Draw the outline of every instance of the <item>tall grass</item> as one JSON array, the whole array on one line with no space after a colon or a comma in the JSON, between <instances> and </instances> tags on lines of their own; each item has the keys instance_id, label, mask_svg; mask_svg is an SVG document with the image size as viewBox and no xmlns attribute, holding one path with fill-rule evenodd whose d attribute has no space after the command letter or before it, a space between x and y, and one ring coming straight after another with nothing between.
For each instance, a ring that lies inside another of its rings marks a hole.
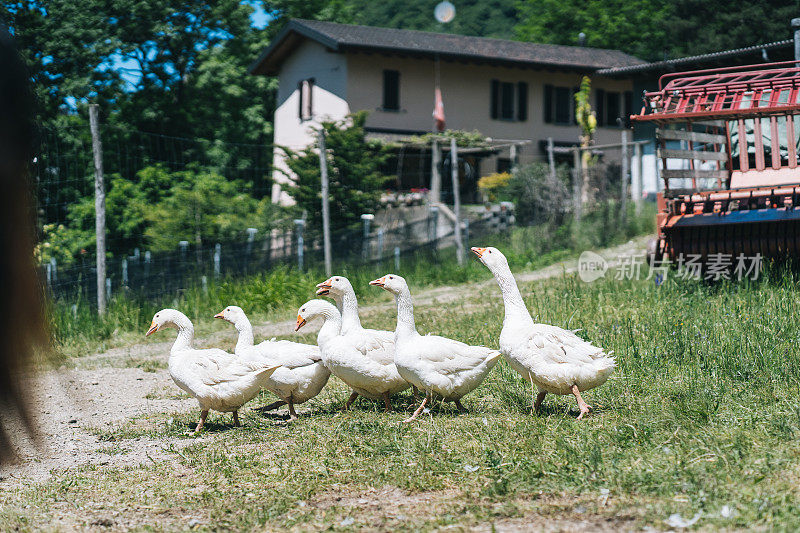
<instances>
[{"instance_id":1,"label":"tall grass","mask_svg":"<svg viewBox=\"0 0 800 533\"><path fill-rule=\"evenodd\" d=\"M228 305L239 305L255 320L290 317L292 311L314 295L314 285L326 278L324 273L318 265L304 271L284 266L246 277L209 280L206 286L194 284L180 293L156 299L145 299L134 294L118 293L109 303L107 314L98 317L93 303L81 298L52 301L49 308L50 322L56 346L64 354L72 356L129 343L146 329L154 313L165 307L177 308L193 319L200 334L212 325L211 316ZM502 234L473 237L471 245L493 245L504 249L513 270L539 268L569 257L585 249L607 246L653 230L654 208L649 204L642 215L636 216L631 206L625 226L618 224L619 210L612 204L604 204L586 215L580 223L569 222L559 228L549 225L513 228ZM488 271L475 261L468 260L464 266L457 266L454 247L435 251L423 249L402 258L398 273L408 279L414 287L453 285L490 277ZM393 259L366 265L334 265L335 272L349 277L360 300L366 304L377 297L376 292L368 287L368 281L395 269Z\"/></svg>"}]
</instances>

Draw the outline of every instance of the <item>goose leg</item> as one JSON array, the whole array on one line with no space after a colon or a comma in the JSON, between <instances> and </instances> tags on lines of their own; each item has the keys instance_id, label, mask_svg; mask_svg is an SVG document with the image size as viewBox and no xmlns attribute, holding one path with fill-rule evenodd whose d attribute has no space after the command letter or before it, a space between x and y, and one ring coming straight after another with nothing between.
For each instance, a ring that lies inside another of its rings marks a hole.
<instances>
[{"instance_id":1,"label":"goose leg","mask_svg":"<svg viewBox=\"0 0 800 533\"><path fill-rule=\"evenodd\" d=\"M287 402L282 400L280 400L272 403L266 406L257 409L260 411L265 412L273 410L287 404Z\"/></svg>"},{"instance_id":2,"label":"goose leg","mask_svg":"<svg viewBox=\"0 0 800 533\"><path fill-rule=\"evenodd\" d=\"M345 404L343 408L344 411L347 411L355 400L358 398L358 393L354 391L353 391L348 399Z\"/></svg>"},{"instance_id":3,"label":"goose leg","mask_svg":"<svg viewBox=\"0 0 800 533\"><path fill-rule=\"evenodd\" d=\"M461 404L460 400L455 400L454 402L460 413L468 413L468 410Z\"/></svg>"},{"instance_id":4,"label":"goose leg","mask_svg":"<svg viewBox=\"0 0 800 533\"><path fill-rule=\"evenodd\" d=\"M540 390L537 395L535 401L533 405L533 409L538 412L541 405L547 393L546 391Z\"/></svg>"},{"instance_id":5,"label":"goose leg","mask_svg":"<svg viewBox=\"0 0 800 533\"><path fill-rule=\"evenodd\" d=\"M419 391L416 386L413 386L412 384L412 393L413 399L415 403L418 401L419 395Z\"/></svg>"},{"instance_id":6,"label":"goose leg","mask_svg":"<svg viewBox=\"0 0 800 533\"><path fill-rule=\"evenodd\" d=\"M196 434L202 431L205 422L208 415L209 410L201 410L200 420L199 421L195 429L195 434Z\"/></svg>"},{"instance_id":7,"label":"goose leg","mask_svg":"<svg viewBox=\"0 0 800 533\"><path fill-rule=\"evenodd\" d=\"M238 415L238 411L233 411L234 426L236 427L240 427L241 426Z\"/></svg>"},{"instance_id":8,"label":"goose leg","mask_svg":"<svg viewBox=\"0 0 800 533\"><path fill-rule=\"evenodd\" d=\"M298 416L294 408L294 403L290 401L288 404L289 413L290 413L289 421L293 421L298 419Z\"/></svg>"},{"instance_id":9,"label":"goose leg","mask_svg":"<svg viewBox=\"0 0 800 533\"><path fill-rule=\"evenodd\" d=\"M427 395L423 400L419 407L416 410L411 417L406 419L401 422L403 423L409 423L415 420L419 415L428 401Z\"/></svg>"},{"instance_id":10,"label":"goose leg","mask_svg":"<svg viewBox=\"0 0 800 533\"><path fill-rule=\"evenodd\" d=\"M388 392L389 391L385 392L383 396L385 405L385 412L388 413L392 411L392 407L390 401L390 397Z\"/></svg>"},{"instance_id":11,"label":"goose leg","mask_svg":"<svg viewBox=\"0 0 800 533\"><path fill-rule=\"evenodd\" d=\"M587 403L583 400L577 385L572 385L572 392L576 399L580 410L580 414L577 418L578 420L583 419L584 415L588 414L591 408Z\"/></svg>"}]
</instances>

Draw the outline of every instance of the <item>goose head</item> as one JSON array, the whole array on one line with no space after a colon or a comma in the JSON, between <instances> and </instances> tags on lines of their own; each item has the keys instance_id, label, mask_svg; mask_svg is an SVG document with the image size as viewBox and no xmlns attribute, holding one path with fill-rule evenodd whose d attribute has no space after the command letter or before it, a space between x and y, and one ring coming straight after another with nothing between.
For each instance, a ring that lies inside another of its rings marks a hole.
<instances>
[{"instance_id":1,"label":"goose head","mask_svg":"<svg viewBox=\"0 0 800 533\"><path fill-rule=\"evenodd\" d=\"M406 281L404 278L395 274L388 274L368 283L371 285L380 287L387 291L396 295L400 294L403 290L408 288Z\"/></svg>"},{"instance_id":2,"label":"goose head","mask_svg":"<svg viewBox=\"0 0 800 533\"><path fill-rule=\"evenodd\" d=\"M247 318L244 312L239 306L228 306L222 311L213 316L215 318L222 319L234 324L242 318Z\"/></svg>"},{"instance_id":3,"label":"goose head","mask_svg":"<svg viewBox=\"0 0 800 533\"><path fill-rule=\"evenodd\" d=\"M328 295L335 298L341 297L347 292L352 290L352 285L346 277L340 276L333 276L315 286L317 287L316 295Z\"/></svg>"},{"instance_id":4,"label":"goose head","mask_svg":"<svg viewBox=\"0 0 800 533\"><path fill-rule=\"evenodd\" d=\"M163 309L156 313L151 321L151 325L146 334L148 336L165 328L180 329L188 320L186 316L179 311L172 309Z\"/></svg>"},{"instance_id":5,"label":"goose head","mask_svg":"<svg viewBox=\"0 0 800 533\"><path fill-rule=\"evenodd\" d=\"M497 268L508 267L507 259L497 248L491 247L482 248L480 247L472 247L471 251L477 255L481 262L491 270L493 271Z\"/></svg>"},{"instance_id":6,"label":"goose head","mask_svg":"<svg viewBox=\"0 0 800 533\"><path fill-rule=\"evenodd\" d=\"M319 299L315 299L309 301L302 305L298 311L298 313L295 331L297 331L308 322L318 317L322 317L326 319L338 312L334 306L328 302Z\"/></svg>"}]
</instances>

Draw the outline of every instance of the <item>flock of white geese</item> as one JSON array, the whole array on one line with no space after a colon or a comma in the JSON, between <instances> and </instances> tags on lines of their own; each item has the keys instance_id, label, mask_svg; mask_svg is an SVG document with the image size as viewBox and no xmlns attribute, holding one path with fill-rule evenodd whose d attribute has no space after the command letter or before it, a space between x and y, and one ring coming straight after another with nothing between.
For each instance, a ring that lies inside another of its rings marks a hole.
<instances>
[{"instance_id":1,"label":"flock of white geese","mask_svg":"<svg viewBox=\"0 0 800 533\"><path fill-rule=\"evenodd\" d=\"M299 308L295 331L319 317L323 322L315 346L283 340L270 340L255 344L252 325L240 307L230 306L214 316L232 323L239 333L234 355L219 349L193 349L192 343L194 332L192 322L182 313L173 309L164 309L155 314L148 335L167 327L179 331L170 352L168 368L174 382L198 401L201 413L195 432L201 432L209 411L232 412L235 425L239 425L238 410L264 388L280 399L262 410L271 410L287 404L291 421L297 418L295 407L320 393L332 373L353 390L343 409L360 396L384 402L386 411L391 411L390 396L410 387L425 394L421 404L404 423L414 421L435 396L454 403L460 411L466 411L460 400L481 384L502 355L527 382L539 389L533 408L538 409L546 394L574 395L580 409L579 420L591 410L580 393L603 384L616 366L614 357L568 330L546 324L535 323L528 311L504 255L497 248L476 248L471 249L494 275L501 290L505 308L505 316L497 350L434 335L421 335L416 328L411 294L405 279L395 274L388 274L369 283L394 294L397 306L397 326L394 332L368 329L361 326L355 292L346 277L334 276L317 285L317 294L332 297L336 305L320 299L310 300Z\"/></svg>"}]
</instances>

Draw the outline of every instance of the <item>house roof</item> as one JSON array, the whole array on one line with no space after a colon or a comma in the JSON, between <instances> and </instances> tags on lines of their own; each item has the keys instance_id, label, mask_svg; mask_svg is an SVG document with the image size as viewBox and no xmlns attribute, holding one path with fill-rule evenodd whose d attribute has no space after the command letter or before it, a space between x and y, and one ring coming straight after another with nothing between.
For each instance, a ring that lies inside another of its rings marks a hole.
<instances>
[{"instance_id":1,"label":"house roof","mask_svg":"<svg viewBox=\"0 0 800 533\"><path fill-rule=\"evenodd\" d=\"M692 69L709 68L719 66L728 66L738 62L750 63L757 62L764 62L763 53L770 55L777 53L781 54L792 50L794 41L790 39L763 44L692 56L649 63L644 63L628 65L622 65L598 70L597 74L614 77L619 76L628 76L636 74L651 74L655 75L667 72L671 72L683 69ZM782 59L791 59L791 57L770 57L768 61L776 61Z\"/></svg>"},{"instance_id":2,"label":"house roof","mask_svg":"<svg viewBox=\"0 0 800 533\"><path fill-rule=\"evenodd\" d=\"M571 46L540 44L479 37L354 25L299 19L292 19L276 37L270 45L249 68L250 74L276 75L282 62L303 39L311 39L336 52L357 51L390 53L421 57L438 57L442 59L474 61L513 66L545 67L583 71L595 71L602 68L630 66L645 63L641 60L618 50Z\"/></svg>"}]
</instances>

